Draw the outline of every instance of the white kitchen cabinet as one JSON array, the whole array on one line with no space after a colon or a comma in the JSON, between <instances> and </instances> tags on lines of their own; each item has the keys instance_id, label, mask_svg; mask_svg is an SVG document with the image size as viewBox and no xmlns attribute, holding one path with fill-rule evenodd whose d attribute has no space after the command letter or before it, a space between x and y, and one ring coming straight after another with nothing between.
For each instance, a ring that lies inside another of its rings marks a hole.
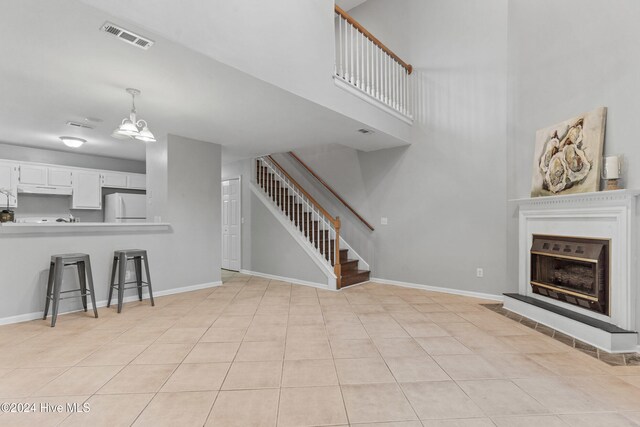
<instances>
[{"instance_id":1,"label":"white kitchen cabinet","mask_svg":"<svg viewBox=\"0 0 640 427\"><path fill-rule=\"evenodd\" d=\"M19 174L19 183L27 185L47 185L48 166L39 165L21 164Z\"/></svg>"},{"instance_id":2,"label":"white kitchen cabinet","mask_svg":"<svg viewBox=\"0 0 640 427\"><path fill-rule=\"evenodd\" d=\"M127 188L136 189L146 189L146 175L144 174L128 174L128 184Z\"/></svg>"},{"instance_id":3,"label":"white kitchen cabinet","mask_svg":"<svg viewBox=\"0 0 640 427\"><path fill-rule=\"evenodd\" d=\"M84 170L75 170L73 176L73 184L72 207L74 209L92 209L99 210L102 206L102 198L101 175L100 171Z\"/></svg>"},{"instance_id":4,"label":"white kitchen cabinet","mask_svg":"<svg viewBox=\"0 0 640 427\"><path fill-rule=\"evenodd\" d=\"M115 172L102 172L102 187L119 188L127 188L128 177L127 174Z\"/></svg>"},{"instance_id":5,"label":"white kitchen cabinet","mask_svg":"<svg viewBox=\"0 0 640 427\"><path fill-rule=\"evenodd\" d=\"M48 186L65 187L72 187L72 172L70 169L56 168L48 167Z\"/></svg>"},{"instance_id":6,"label":"white kitchen cabinet","mask_svg":"<svg viewBox=\"0 0 640 427\"><path fill-rule=\"evenodd\" d=\"M13 208L17 207L17 200L18 170L18 165L13 163L5 162L0 162L0 189L7 190L13 194L9 199L9 207ZM0 193L0 210L7 208L7 196Z\"/></svg>"}]
</instances>

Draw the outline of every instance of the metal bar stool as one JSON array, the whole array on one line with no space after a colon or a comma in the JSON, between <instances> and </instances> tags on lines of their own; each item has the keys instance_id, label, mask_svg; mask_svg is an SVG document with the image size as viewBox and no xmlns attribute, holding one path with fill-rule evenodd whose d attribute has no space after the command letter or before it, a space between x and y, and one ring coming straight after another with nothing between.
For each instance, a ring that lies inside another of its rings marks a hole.
<instances>
[{"instance_id":1,"label":"metal bar stool","mask_svg":"<svg viewBox=\"0 0 640 427\"><path fill-rule=\"evenodd\" d=\"M52 256L50 265L47 288L47 294L43 319L46 320L51 302L53 302L52 309L52 314L51 327L55 326L57 318L59 305L59 301L65 299L81 297L84 310L87 313L87 295L90 295L95 318L98 317L94 291L90 259L89 255L80 253L74 253L72 254L60 254ZM63 279L64 266L76 265L78 273L80 288L71 290L61 291ZM60 294L72 292L80 292L80 295L60 298Z\"/></svg>"},{"instance_id":2,"label":"metal bar stool","mask_svg":"<svg viewBox=\"0 0 640 427\"><path fill-rule=\"evenodd\" d=\"M148 261L147 250L129 249L115 251L114 255L107 307L110 307L113 294L113 289L116 288L118 292L118 307L117 312L120 313L122 309L124 294L125 290L137 288L138 292L139 300L142 301L142 287L148 287L149 295L151 306L155 306L153 296ZM135 281L126 282L127 260L134 260L136 279ZM142 281L142 263L143 259L145 268L146 281ZM134 284L135 282L136 286L129 287L125 287L126 284ZM116 273L118 273L118 283L115 282L116 278Z\"/></svg>"}]
</instances>

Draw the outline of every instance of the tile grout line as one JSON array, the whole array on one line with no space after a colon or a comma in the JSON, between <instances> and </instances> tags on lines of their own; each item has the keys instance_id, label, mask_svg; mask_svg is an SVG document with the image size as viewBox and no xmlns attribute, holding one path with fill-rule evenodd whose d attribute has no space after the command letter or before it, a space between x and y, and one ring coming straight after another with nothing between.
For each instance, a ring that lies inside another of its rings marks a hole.
<instances>
[{"instance_id":1,"label":"tile grout line","mask_svg":"<svg viewBox=\"0 0 640 427\"><path fill-rule=\"evenodd\" d=\"M157 391L153 393L152 397L134 419L130 425L133 426L144 412L154 400L157 396L162 388L173 374L177 371L182 362L179 362L176 366L161 385L159 386ZM137 358L154 344L155 344L160 337L167 331L159 335L152 343L147 346L147 348L136 357L131 360L126 366L130 366ZM207 295L211 295L218 288L215 288ZM188 353L186 354L182 360L183 360L187 357ZM174 326L177 321L172 324ZM171 328L171 325L167 330ZM195 347L195 345L191 348Z\"/></svg>"},{"instance_id":2,"label":"tile grout line","mask_svg":"<svg viewBox=\"0 0 640 427\"><path fill-rule=\"evenodd\" d=\"M262 294L260 299L255 310L251 321L247 327L239 343L238 348L220 385L220 389L218 390L204 423L206 425L214 410L215 404L223 391L222 388L227 378L236 359L241 347L245 337L255 318L258 309L260 304L264 298L264 296L268 288L269 281L265 290ZM234 296L225 306L226 309L232 303L242 291L243 289L247 287L247 283L255 276L250 276L248 280L243 283L240 289ZM218 318L224 314L224 308L220 315ZM229 391L238 391L236 390L226 390ZM213 327L214 322L209 329Z\"/></svg>"},{"instance_id":3,"label":"tile grout line","mask_svg":"<svg viewBox=\"0 0 640 427\"><path fill-rule=\"evenodd\" d=\"M421 423L419 414L411 401L407 395L404 389L401 384L393 373L386 360L380 351L374 340L369 336L374 345L378 351L385 365L395 380L398 387L415 414L417 419ZM398 325L411 339L418 347L422 349L429 358L434 361L439 368L451 379L449 373L440 366L435 359L430 356L422 347L402 324L396 320L391 313L390 316ZM410 303L408 303L412 309L421 314L426 319L423 313L418 312ZM393 291L392 290L392 295L397 296ZM363 325L368 336L369 333Z\"/></svg>"},{"instance_id":4,"label":"tile grout line","mask_svg":"<svg viewBox=\"0 0 640 427\"><path fill-rule=\"evenodd\" d=\"M280 415L280 404L282 396L283 382L286 356L287 344L287 336L289 328L289 324L291 308L292 288L290 288L289 297L289 303L287 313L287 325L285 330L284 347L281 368L280 384L278 392L278 399L276 407L276 417L275 426L277 426L279 421Z\"/></svg>"},{"instance_id":5,"label":"tile grout line","mask_svg":"<svg viewBox=\"0 0 640 427\"><path fill-rule=\"evenodd\" d=\"M331 341L329 332L327 329L325 313L319 300L319 306L323 321L323 325L327 334L327 340L329 345L329 349L331 353L334 370L336 375L336 379L338 384L338 389L340 390L340 394L342 401L348 426L352 425L349 418L349 413L347 409L341 382L337 370L337 368L333 351L333 347ZM348 300L346 301L350 304Z\"/></svg>"}]
</instances>

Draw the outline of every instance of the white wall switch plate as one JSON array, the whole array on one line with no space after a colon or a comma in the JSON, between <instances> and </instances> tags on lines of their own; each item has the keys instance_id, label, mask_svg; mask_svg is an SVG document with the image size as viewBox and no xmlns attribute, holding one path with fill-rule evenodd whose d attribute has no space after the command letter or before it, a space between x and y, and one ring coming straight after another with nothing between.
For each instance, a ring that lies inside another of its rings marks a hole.
<instances>
[{"instance_id":1,"label":"white wall switch plate","mask_svg":"<svg viewBox=\"0 0 640 427\"><path fill-rule=\"evenodd\" d=\"M482 278L484 275L484 273L483 268L477 268L476 271L476 275L478 278Z\"/></svg>"},{"instance_id":2,"label":"white wall switch plate","mask_svg":"<svg viewBox=\"0 0 640 427\"><path fill-rule=\"evenodd\" d=\"M388 223L388 218L386 217L381 217L381 222L380 220L381 225L387 225Z\"/></svg>"}]
</instances>

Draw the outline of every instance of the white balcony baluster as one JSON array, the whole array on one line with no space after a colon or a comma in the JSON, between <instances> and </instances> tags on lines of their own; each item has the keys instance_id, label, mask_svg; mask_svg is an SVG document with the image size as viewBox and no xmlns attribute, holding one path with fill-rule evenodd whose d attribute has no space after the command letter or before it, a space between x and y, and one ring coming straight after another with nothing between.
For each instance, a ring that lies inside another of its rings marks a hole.
<instances>
[{"instance_id":1,"label":"white balcony baluster","mask_svg":"<svg viewBox=\"0 0 640 427\"><path fill-rule=\"evenodd\" d=\"M404 116L412 118L410 98L411 84L411 66L406 64L379 42L359 24L336 6L335 36L336 44L335 76L343 81L360 90Z\"/></svg>"}]
</instances>

